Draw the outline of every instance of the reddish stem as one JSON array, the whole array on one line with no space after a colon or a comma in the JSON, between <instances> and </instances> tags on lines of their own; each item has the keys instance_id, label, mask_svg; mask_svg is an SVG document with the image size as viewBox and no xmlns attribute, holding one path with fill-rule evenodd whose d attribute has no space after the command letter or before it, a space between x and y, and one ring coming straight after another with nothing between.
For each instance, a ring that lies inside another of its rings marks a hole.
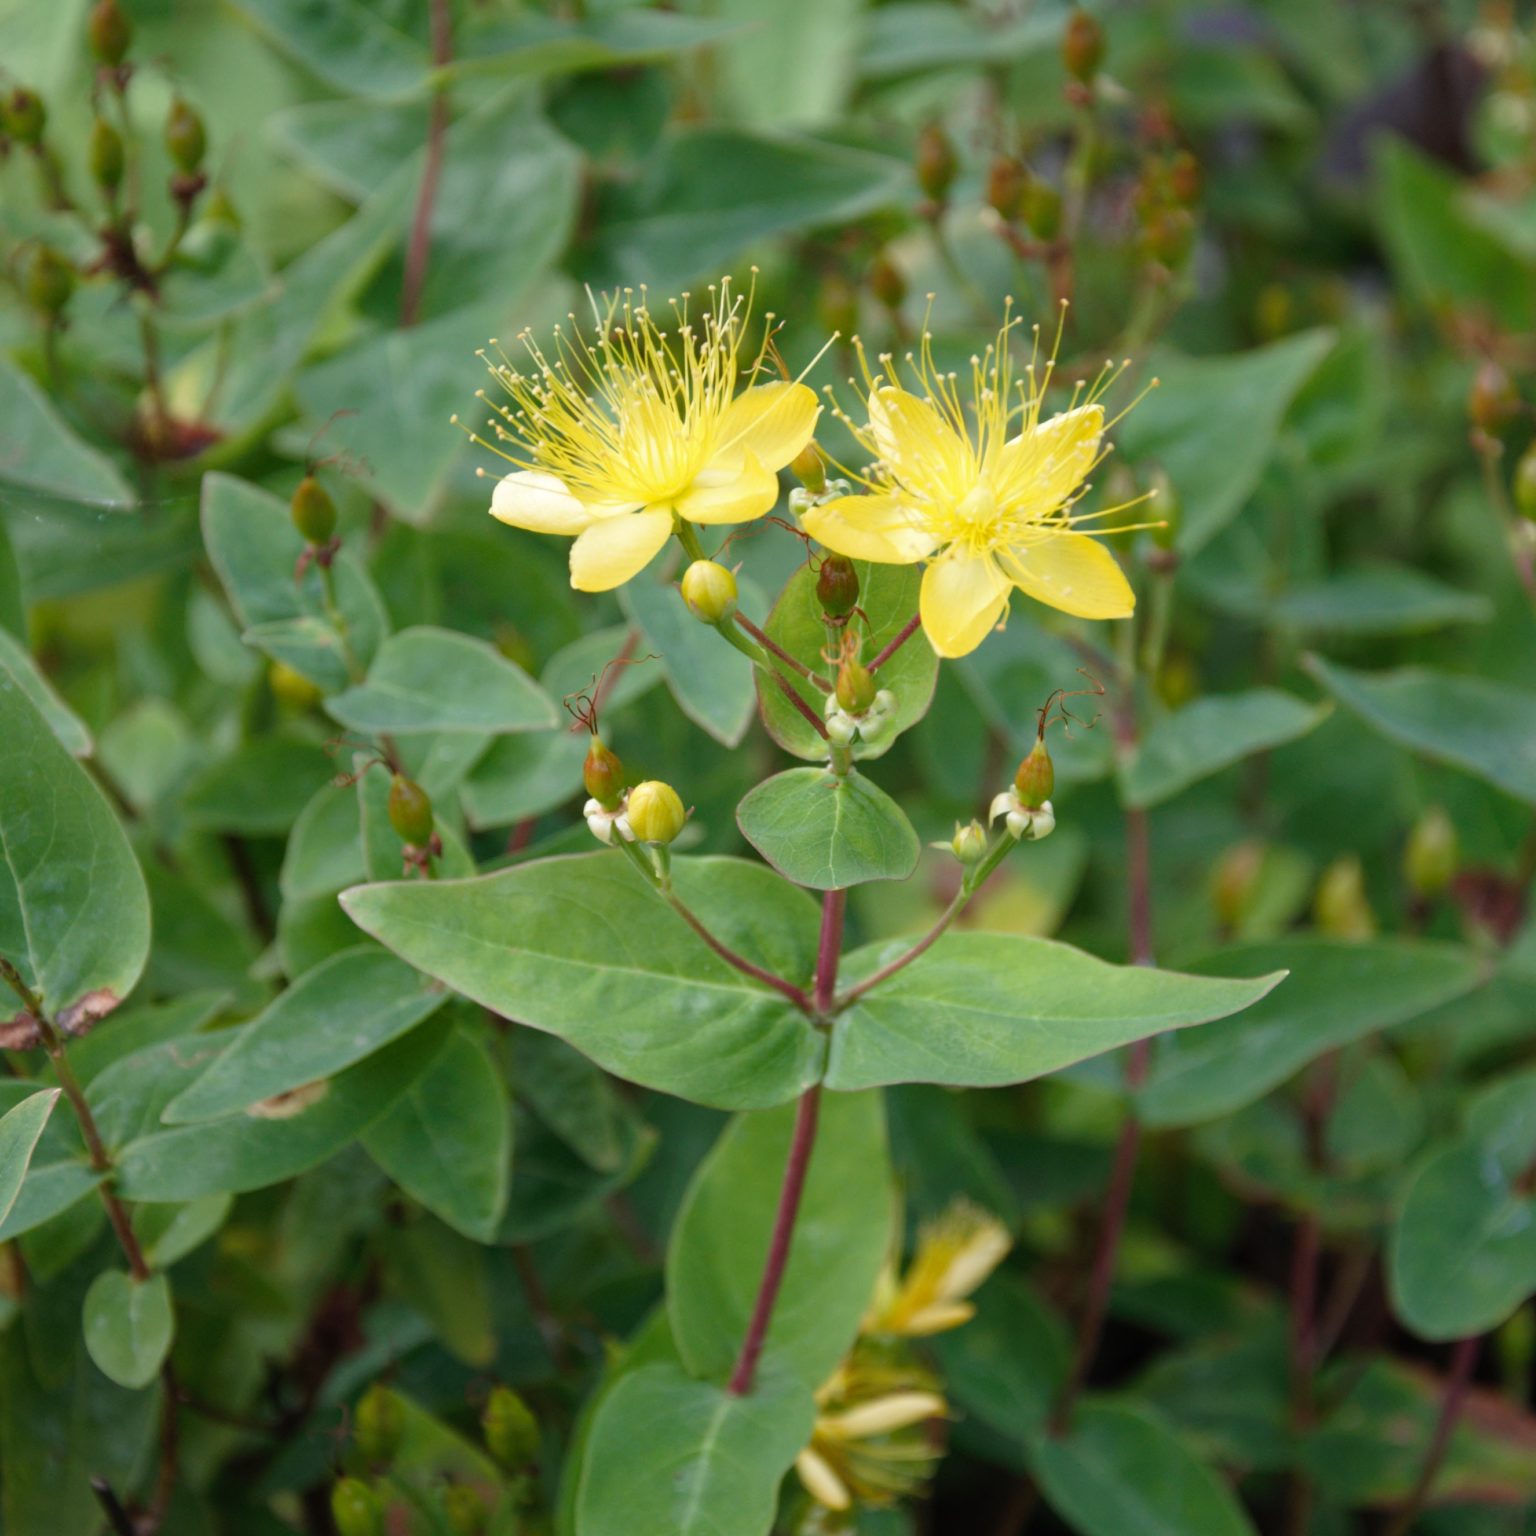
<instances>
[{"instance_id":1,"label":"reddish stem","mask_svg":"<svg viewBox=\"0 0 1536 1536\"><path fill-rule=\"evenodd\" d=\"M903 628L875 657L868 666L869 673L873 674L916 632L920 625L920 615L914 615Z\"/></svg>"},{"instance_id":2,"label":"reddish stem","mask_svg":"<svg viewBox=\"0 0 1536 1536\"><path fill-rule=\"evenodd\" d=\"M445 139L449 118L449 102L446 88L439 86L432 95L423 173L409 235L400 309L401 327L413 326L417 319L430 256L431 222L442 166ZM452 20L449 0L432 0L430 14L433 65L440 70L451 62Z\"/></svg>"},{"instance_id":3,"label":"reddish stem","mask_svg":"<svg viewBox=\"0 0 1536 1536\"><path fill-rule=\"evenodd\" d=\"M809 1014L812 1010L812 1001L804 990L783 978L759 966L733 951L704 926L701 920L674 894L667 892L667 900L695 933L715 954L739 971L779 991L798 1007Z\"/></svg>"},{"instance_id":4,"label":"reddish stem","mask_svg":"<svg viewBox=\"0 0 1536 1536\"><path fill-rule=\"evenodd\" d=\"M1460 1418L1471 1383L1481 1341L1476 1335L1457 1342L1442 1398L1439 1415L1417 1479L1407 1501L1387 1531L1386 1536L1407 1536L1426 1505L1448 1450L1453 1433Z\"/></svg>"},{"instance_id":5,"label":"reddish stem","mask_svg":"<svg viewBox=\"0 0 1536 1536\"><path fill-rule=\"evenodd\" d=\"M768 634L742 613L738 612L734 615L736 623L766 651L784 663L823 693L831 692L831 684L771 639Z\"/></svg>"},{"instance_id":6,"label":"reddish stem","mask_svg":"<svg viewBox=\"0 0 1536 1536\"><path fill-rule=\"evenodd\" d=\"M825 892L823 900L822 918L814 983L814 1005L818 1013L825 1015L832 1006L841 951L847 891L839 889Z\"/></svg>"},{"instance_id":7,"label":"reddish stem","mask_svg":"<svg viewBox=\"0 0 1536 1536\"><path fill-rule=\"evenodd\" d=\"M771 675L784 696L824 740L829 739L825 723L798 691L781 673L774 671Z\"/></svg>"},{"instance_id":8,"label":"reddish stem","mask_svg":"<svg viewBox=\"0 0 1536 1536\"><path fill-rule=\"evenodd\" d=\"M1148 817L1144 810L1132 807L1125 814L1129 946L1131 963L1147 967L1154 964L1154 949L1152 919L1150 857Z\"/></svg>"}]
</instances>

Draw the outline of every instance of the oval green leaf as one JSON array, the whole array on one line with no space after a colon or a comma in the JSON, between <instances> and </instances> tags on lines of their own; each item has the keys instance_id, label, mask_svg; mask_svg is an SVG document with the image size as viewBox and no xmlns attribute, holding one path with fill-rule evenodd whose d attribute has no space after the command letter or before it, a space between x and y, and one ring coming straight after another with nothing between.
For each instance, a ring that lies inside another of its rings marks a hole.
<instances>
[{"instance_id":1,"label":"oval green leaf","mask_svg":"<svg viewBox=\"0 0 1536 1536\"><path fill-rule=\"evenodd\" d=\"M60 1089L45 1089L31 1094L0 1117L0 1224L4 1223L15 1203L38 1142L60 1093Z\"/></svg>"},{"instance_id":2,"label":"oval green leaf","mask_svg":"<svg viewBox=\"0 0 1536 1536\"><path fill-rule=\"evenodd\" d=\"M96 1277L85 1297L83 1317L85 1344L92 1359L106 1377L126 1388L139 1389L153 1381L170 1350L174 1335L174 1314L167 1276L158 1273L140 1281L121 1270L106 1270Z\"/></svg>"}]
</instances>

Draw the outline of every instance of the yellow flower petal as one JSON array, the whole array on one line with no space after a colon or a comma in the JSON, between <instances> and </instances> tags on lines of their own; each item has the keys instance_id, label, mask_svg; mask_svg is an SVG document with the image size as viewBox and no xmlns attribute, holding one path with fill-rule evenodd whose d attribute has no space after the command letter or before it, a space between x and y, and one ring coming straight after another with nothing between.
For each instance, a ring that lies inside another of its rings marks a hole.
<instances>
[{"instance_id":1,"label":"yellow flower petal","mask_svg":"<svg viewBox=\"0 0 1536 1536\"><path fill-rule=\"evenodd\" d=\"M894 1432L945 1414L946 1406L944 1398L932 1392L904 1391L890 1393L842 1412L823 1416L817 1422L817 1432L827 1438L840 1440L861 1439Z\"/></svg>"},{"instance_id":2,"label":"yellow flower petal","mask_svg":"<svg viewBox=\"0 0 1536 1536\"><path fill-rule=\"evenodd\" d=\"M850 558L895 564L910 564L931 554L936 545L919 512L895 495L859 495L838 498L806 510L800 517L805 529L824 547Z\"/></svg>"},{"instance_id":3,"label":"yellow flower petal","mask_svg":"<svg viewBox=\"0 0 1536 1536\"><path fill-rule=\"evenodd\" d=\"M801 1482L816 1501L826 1507L836 1511L845 1511L851 1507L851 1494L826 1460L814 1450L807 1448L796 1457L795 1470Z\"/></svg>"},{"instance_id":4,"label":"yellow flower petal","mask_svg":"<svg viewBox=\"0 0 1536 1536\"><path fill-rule=\"evenodd\" d=\"M755 454L748 452L740 465L733 467L708 466L696 476L691 486L675 503L677 512L688 521L701 524L725 524L749 521L768 513L777 502L779 487L776 474L762 465Z\"/></svg>"},{"instance_id":5,"label":"yellow flower petal","mask_svg":"<svg viewBox=\"0 0 1536 1536\"><path fill-rule=\"evenodd\" d=\"M672 514L666 509L648 509L637 513L605 518L592 523L573 543L570 557L571 585L578 590L593 592L610 590L623 584L643 569L665 544L672 528Z\"/></svg>"},{"instance_id":6,"label":"yellow flower petal","mask_svg":"<svg viewBox=\"0 0 1536 1536\"><path fill-rule=\"evenodd\" d=\"M522 471L506 475L496 483L490 513L504 523L533 532L573 536L582 533L595 519L594 513L573 496L557 476L542 471Z\"/></svg>"},{"instance_id":7,"label":"yellow flower petal","mask_svg":"<svg viewBox=\"0 0 1536 1536\"><path fill-rule=\"evenodd\" d=\"M762 466L774 472L790 463L812 439L821 408L814 391L801 383L775 382L747 389L724 410L716 429L715 448L710 461L711 467L739 469L748 455L754 455Z\"/></svg>"},{"instance_id":8,"label":"yellow flower petal","mask_svg":"<svg viewBox=\"0 0 1536 1536\"><path fill-rule=\"evenodd\" d=\"M899 1329L893 1330L907 1337L924 1337L951 1330L968 1322L975 1313L974 1304L962 1301L935 1302L918 1310L903 1320Z\"/></svg>"},{"instance_id":9,"label":"yellow flower petal","mask_svg":"<svg viewBox=\"0 0 1536 1536\"><path fill-rule=\"evenodd\" d=\"M1105 547L1086 534L1062 533L1039 543L998 552L1004 573L1028 596L1070 614L1091 620L1130 617L1136 598L1117 560Z\"/></svg>"},{"instance_id":10,"label":"yellow flower petal","mask_svg":"<svg viewBox=\"0 0 1536 1536\"><path fill-rule=\"evenodd\" d=\"M1048 512L1062 505L1083 481L1097 460L1104 427L1103 407L1094 403L1059 415L1010 440L1001 450L995 477L995 495L1003 505Z\"/></svg>"},{"instance_id":11,"label":"yellow flower petal","mask_svg":"<svg viewBox=\"0 0 1536 1536\"><path fill-rule=\"evenodd\" d=\"M927 491L953 485L963 478L974 478L971 449L930 403L895 387L885 386L872 390L868 404L870 428L879 456L902 485L914 491Z\"/></svg>"},{"instance_id":12,"label":"yellow flower petal","mask_svg":"<svg viewBox=\"0 0 1536 1536\"><path fill-rule=\"evenodd\" d=\"M958 658L974 650L999 621L1006 605L1010 585L990 556L972 556L952 549L925 569L920 594L920 610L923 630L940 657Z\"/></svg>"}]
</instances>

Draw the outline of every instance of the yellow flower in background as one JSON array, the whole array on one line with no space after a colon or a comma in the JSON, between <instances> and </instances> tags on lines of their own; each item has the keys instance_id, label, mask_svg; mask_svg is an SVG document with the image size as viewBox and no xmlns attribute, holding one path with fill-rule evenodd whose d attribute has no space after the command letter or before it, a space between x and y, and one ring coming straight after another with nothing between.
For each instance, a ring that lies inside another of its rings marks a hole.
<instances>
[{"instance_id":1,"label":"yellow flower in background","mask_svg":"<svg viewBox=\"0 0 1536 1536\"><path fill-rule=\"evenodd\" d=\"M868 476L855 476L870 492L832 499L802 512L804 527L825 547L850 558L905 564L928 560L919 597L923 629L941 657L967 655L1003 619L1013 589L1075 616L1097 619L1126 617L1134 610L1134 594L1113 555L1086 530L1072 508L1087 489L1086 478L1103 456L1104 412L1097 399L1119 373L1108 366L1091 388L1075 391L1070 410L1041 419L1055 354L1039 369L1034 358L1015 379L1008 344L1018 320L1008 318L994 344L972 361L968 398L963 398L957 374L938 371L926 328L917 354L906 357L915 391L907 390L890 356L882 356L877 377L859 348L868 394L868 423L860 427L839 410L838 416L877 463Z\"/></svg>"},{"instance_id":2,"label":"yellow flower in background","mask_svg":"<svg viewBox=\"0 0 1536 1536\"><path fill-rule=\"evenodd\" d=\"M829 1510L846 1511L856 1504L881 1508L921 1489L936 1467L941 1452L926 1426L947 1416L947 1404L933 1375L913 1364L883 1361L866 1346L859 1346L816 1394L818 1411L811 1441L795 1460L796 1475L813 1499Z\"/></svg>"},{"instance_id":3,"label":"yellow flower in background","mask_svg":"<svg viewBox=\"0 0 1536 1536\"><path fill-rule=\"evenodd\" d=\"M813 390L798 382L755 383L767 357L773 326L769 315L757 357L745 369L749 388L737 393L743 370L740 354L751 313L751 297L734 294L728 279L710 289L710 305L697 317L690 314L688 295L672 303L668 329L657 324L641 291L625 290L600 309L595 299L591 340L573 318L570 332L558 327L548 353L525 332L526 371L505 358L487 364L513 403L493 406L495 450L517 467L495 486L491 514L516 528L574 537L570 561L572 586L585 591L607 591L631 579L661 550L678 519L697 524L730 524L754 519L771 510L778 497L777 473L811 441L820 407Z\"/></svg>"},{"instance_id":4,"label":"yellow flower in background","mask_svg":"<svg viewBox=\"0 0 1536 1536\"><path fill-rule=\"evenodd\" d=\"M920 1232L917 1249L905 1276L898 1280L893 1265L881 1276L873 1303L861 1328L865 1335L927 1336L959 1326L974 1316L975 1307L968 1299L1004 1258L1012 1244L1007 1229L996 1218L967 1201L958 1201Z\"/></svg>"}]
</instances>

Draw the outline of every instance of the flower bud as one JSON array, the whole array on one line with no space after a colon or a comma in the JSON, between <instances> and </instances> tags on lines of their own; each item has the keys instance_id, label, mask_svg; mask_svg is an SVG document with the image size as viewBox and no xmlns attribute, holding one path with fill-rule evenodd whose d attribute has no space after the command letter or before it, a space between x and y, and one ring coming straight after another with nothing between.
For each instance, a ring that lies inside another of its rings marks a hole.
<instances>
[{"instance_id":1,"label":"flower bud","mask_svg":"<svg viewBox=\"0 0 1536 1536\"><path fill-rule=\"evenodd\" d=\"M100 188L109 193L114 193L122 182L125 166L125 152L121 137L116 129L103 118L97 118L93 125L88 146L88 160L91 176Z\"/></svg>"},{"instance_id":2,"label":"flower bud","mask_svg":"<svg viewBox=\"0 0 1536 1536\"><path fill-rule=\"evenodd\" d=\"M115 0L99 0L88 17L87 28L88 43L93 56L104 65L113 66L120 64L127 53L131 42L131 26Z\"/></svg>"},{"instance_id":3,"label":"flower bud","mask_svg":"<svg viewBox=\"0 0 1536 1536\"><path fill-rule=\"evenodd\" d=\"M883 251L873 262L869 270L868 278L871 290L882 305L891 312L899 310L907 295L907 281L904 273Z\"/></svg>"},{"instance_id":4,"label":"flower bud","mask_svg":"<svg viewBox=\"0 0 1536 1536\"><path fill-rule=\"evenodd\" d=\"M626 779L624 768L619 756L594 735L583 765L583 782L588 794L594 798L604 810L612 811L618 806L623 796Z\"/></svg>"},{"instance_id":5,"label":"flower bud","mask_svg":"<svg viewBox=\"0 0 1536 1536\"><path fill-rule=\"evenodd\" d=\"M819 495L825 490L827 483L825 465L814 439L790 462L789 470L812 495Z\"/></svg>"},{"instance_id":6,"label":"flower bud","mask_svg":"<svg viewBox=\"0 0 1536 1536\"><path fill-rule=\"evenodd\" d=\"M986 831L977 820L973 819L967 824L956 823L955 833L948 846L960 863L968 867L980 862L987 852L988 839Z\"/></svg>"},{"instance_id":7,"label":"flower bud","mask_svg":"<svg viewBox=\"0 0 1536 1536\"><path fill-rule=\"evenodd\" d=\"M1521 515L1536 524L1536 442L1533 442L1521 456L1516 465L1513 487L1514 502Z\"/></svg>"},{"instance_id":8,"label":"flower bud","mask_svg":"<svg viewBox=\"0 0 1536 1536\"><path fill-rule=\"evenodd\" d=\"M335 534L337 515L333 500L313 474L307 474L300 482L291 499L290 512L293 525L311 546L326 546Z\"/></svg>"},{"instance_id":9,"label":"flower bud","mask_svg":"<svg viewBox=\"0 0 1536 1536\"><path fill-rule=\"evenodd\" d=\"M1172 157L1168 169L1168 187L1172 195L1181 205L1190 206L1199 201L1203 188L1203 173L1198 159L1189 151L1181 150Z\"/></svg>"},{"instance_id":10,"label":"flower bud","mask_svg":"<svg viewBox=\"0 0 1536 1536\"><path fill-rule=\"evenodd\" d=\"M396 772L392 777L387 803L387 809L390 825L403 842L413 847L424 848L431 843L435 823L431 799L419 784Z\"/></svg>"},{"instance_id":11,"label":"flower bud","mask_svg":"<svg viewBox=\"0 0 1536 1536\"><path fill-rule=\"evenodd\" d=\"M1468 413L1474 427L1488 437L1498 437L1517 415L1520 403L1518 392L1506 371L1495 361L1487 358L1478 367L1468 398Z\"/></svg>"},{"instance_id":12,"label":"flower bud","mask_svg":"<svg viewBox=\"0 0 1536 1536\"><path fill-rule=\"evenodd\" d=\"M467 1484L449 1483L444 1486L441 1493L442 1506L449 1528L458 1536L483 1536L487 1526L488 1512L479 1494Z\"/></svg>"},{"instance_id":13,"label":"flower bud","mask_svg":"<svg viewBox=\"0 0 1536 1536\"><path fill-rule=\"evenodd\" d=\"M510 1472L519 1472L537 1463L540 1447L539 1429L535 1417L522 1398L514 1390L498 1385L491 1393L482 1416L485 1441L490 1454L502 1468Z\"/></svg>"},{"instance_id":14,"label":"flower bud","mask_svg":"<svg viewBox=\"0 0 1536 1536\"><path fill-rule=\"evenodd\" d=\"M323 698L323 692L314 682L284 662L273 662L268 673L268 683L275 700L295 711L303 711L314 707Z\"/></svg>"},{"instance_id":15,"label":"flower bud","mask_svg":"<svg viewBox=\"0 0 1536 1536\"><path fill-rule=\"evenodd\" d=\"M641 842L665 845L671 843L682 830L687 818L681 799L671 786L661 781L649 780L636 785L629 793L627 805L627 819L635 838Z\"/></svg>"},{"instance_id":16,"label":"flower bud","mask_svg":"<svg viewBox=\"0 0 1536 1536\"><path fill-rule=\"evenodd\" d=\"M985 194L986 203L1003 219L1011 222L1021 215L1024 195L1030 178L1023 165L1014 157L1003 155L995 158L989 170Z\"/></svg>"},{"instance_id":17,"label":"flower bud","mask_svg":"<svg viewBox=\"0 0 1536 1536\"><path fill-rule=\"evenodd\" d=\"M201 116L185 101L178 96L172 103L167 116L164 133L164 139L169 156L181 172L190 173L197 171L203 160L206 150L206 133Z\"/></svg>"},{"instance_id":18,"label":"flower bud","mask_svg":"<svg viewBox=\"0 0 1536 1536\"><path fill-rule=\"evenodd\" d=\"M1354 941L1372 938L1378 929L1365 890L1363 866L1356 855L1344 855L1332 862L1323 873L1314 897L1313 915L1318 928L1327 936Z\"/></svg>"},{"instance_id":19,"label":"flower bud","mask_svg":"<svg viewBox=\"0 0 1536 1536\"><path fill-rule=\"evenodd\" d=\"M26 267L25 290L28 301L45 316L56 317L63 311L75 289L76 275L74 267L50 246L40 245L32 250Z\"/></svg>"},{"instance_id":20,"label":"flower bud","mask_svg":"<svg viewBox=\"0 0 1536 1536\"><path fill-rule=\"evenodd\" d=\"M935 121L927 123L919 135L916 148L915 168L916 178L922 190L928 198L937 203L943 202L958 173L958 160L951 141L940 124Z\"/></svg>"},{"instance_id":21,"label":"flower bud","mask_svg":"<svg viewBox=\"0 0 1536 1536\"><path fill-rule=\"evenodd\" d=\"M1210 888L1212 905L1220 928L1229 932L1238 928L1249 910L1256 892L1265 857L1265 847L1261 841L1250 839L1227 848L1218 859L1213 871Z\"/></svg>"},{"instance_id":22,"label":"flower bud","mask_svg":"<svg viewBox=\"0 0 1536 1536\"><path fill-rule=\"evenodd\" d=\"M830 555L823 559L816 582L816 595L825 614L836 619L845 618L857 606L859 598L859 581L852 562L840 555Z\"/></svg>"},{"instance_id":23,"label":"flower bud","mask_svg":"<svg viewBox=\"0 0 1536 1536\"><path fill-rule=\"evenodd\" d=\"M1030 177L1021 194L1020 211L1025 224L1037 239L1047 241L1055 239L1061 229L1062 205L1060 193L1052 184L1038 177Z\"/></svg>"},{"instance_id":24,"label":"flower bud","mask_svg":"<svg viewBox=\"0 0 1536 1536\"><path fill-rule=\"evenodd\" d=\"M1459 862L1459 841L1454 824L1443 808L1436 806L1426 810L1413 826L1404 853L1404 873L1408 886L1415 896L1425 898L1436 896L1447 888L1457 873Z\"/></svg>"},{"instance_id":25,"label":"flower bud","mask_svg":"<svg viewBox=\"0 0 1536 1536\"><path fill-rule=\"evenodd\" d=\"M1037 810L1048 802L1054 789L1054 765L1042 738L1037 740L1030 752L1020 764L1014 782L1019 801L1026 809Z\"/></svg>"},{"instance_id":26,"label":"flower bud","mask_svg":"<svg viewBox=\"0 0 1536 1536\"><path fill-rule=\"evenodd\" d=\"M1069 75L1083 84L1090 84L1098 72L1105 53L1105 40L1101 24L1088 12L1078 8L1069 18L1062 39L1062 61Z\"/></svg>"},{"instance_id":27,"label":"flower bud","mask_svg":"<svg viewBox=\"0 0 1536 1536\"><path fill-rule=\"evenodd\" d=\"M838 669L835 690L836 703L847 713L856 715L864 713L875 701L877 690L875 680L867 668L855 656L847 655L842 660Z\"/></svg>"},{"instance_id":28,"label":"flower bud","mask_svg":"<svg viewBox=\"0 0 1536 1536\"><path fill-rule=\"evenodd\" d=\"M358 1478L344 1477L334 1485L331 1495L331 1514L339 1536L383 1536L383 1513L378 1497L368 1485Z\"/></svg>"},{"instance_id":29,"label":"flower bud","mask_svg":"<svg viewBox=\"0 0 1536 1536\"><path fill-rule=\"evenodd\" d=\"M1171 551L1175 547L1182 517L1182 503L1168 476L1161 466L1156 466L1150 477L1152 495L1148 509L1152 516L1152 525L1149 531L1153 543L1160 551Z\"/></svg>"},{"instance_id":30,"label":"flower bud","mask_svg":"<svg viewBox=\"0 0 1536 1536\"><path fill-rule=\"evenodd\" d=\"M707 624L716 625L728 620L736 612L738 593L736 578L729 569L711 560L696 560L689 565L682 578L681 591L684 602L694 617Z\"/></svg>"},{"instance_id":31,"label":"flower bud","mask_svg":"<svg viewBox=\"0 0 1536 1536\"><path fill-rule=\"evenodd\" d=\"M46 122L46 108L41 98L31 90L18 86L0 101L0 129L18 143L31 146L40 142Z\"/></svg>"}]
</instances>

